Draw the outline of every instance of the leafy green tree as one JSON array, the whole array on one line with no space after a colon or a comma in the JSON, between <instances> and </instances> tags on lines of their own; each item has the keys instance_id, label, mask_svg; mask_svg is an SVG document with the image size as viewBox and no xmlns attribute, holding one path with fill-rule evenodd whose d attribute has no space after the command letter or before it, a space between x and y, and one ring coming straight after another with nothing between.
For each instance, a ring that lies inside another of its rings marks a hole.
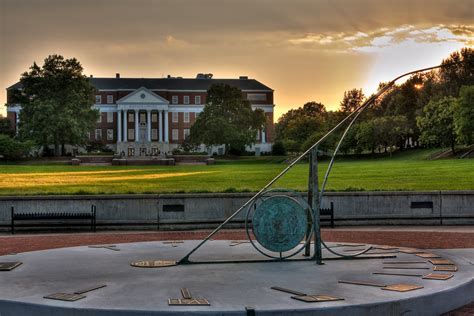
<instances>
[{"instance_id":1,"label":"leafy green tree","mask_svg":"<svg viewBox=\"0 0 474 316\"><path fill-rule=\"evenodd\" d=\"M354 111L364 102L365 98L365 96L361 89L355 89L355 88L348 91L345 91L344 94L343 100L341 101L340 106L341 111L345 113L349 113Z\"/></svg>"},{"instance_id":2,"label":"leafy green tree","mask_svg":"<svg viewBox=\"0 0 474 316\"><path fill-rule=\"evenodd\" d=\"M439 81L441 90L443 95L457 97L459 94L460 88L464 85L474 85L474 49L465 47L458 51L454 52L446 59L441 63L445 66L439 70Z\"/></svg>"},{"instance_id":3,"label":"leafy green tree","mask_svg":"<svg viewBox=\"0 0 474 316\"><path fill-rule=\"evenodd\" d=\"M91 108L94 101L95 89L83 73L83 69L80 63L75 58L67 59L59 55L50 55L44 60L44 64L40 67L34 62L29 71L22 74L20 81L23 89L16 95L17 101L21 106L19 131L22 138L32 140L45 146L53 144L57 156L61 154L60 145L68 144L73 145L84 145L87 141L87 132L92 129L98 117L98 111Z\"/></svg>"},{"instance_id":4,"label":"leafy green tree","mask_svg":"<svg viewBox=\"0 0 474 316\"><path fill-rule=\"evenodd\" d=\"M0 134L11 136L13 137L15 133L14 129L12 128L11 121L6 117L2 117L4 116L0 115Z\"/></svg>"},{"instance_id":5,"label":"leafy green tree","mask_svg":"<svg viewBox=\"0 0 474 316\"><path fill-rule=\"evenodd\" d=\"M454 110L457 100L452 97L445 97L436 101L434 100L429 102L423 109L423 114L416 119L421 132L420 140L424 145L436 147L441 146L450 146L453 153L455 153L456 135L454 128Z\"/></svg>"},{"instance_id":6,"label":"leafy green tree","mask_svg":"<svg viewBox=\"0 0 474 316\"><path fill-rule=\"evenodd\" d=\"M469 145L474 143L474 85L469 86L465 86L461 87L458 101L455 107L454 114L454 125L456 134L459 141L464 144Z\"/></svg>"},{"instance_id":7,"label":"leafy green tree","mask_svg":"<svg viewBox=\"0 0 474 316\"><path fill-rule=\"evenodd\" d=\"M208 91L207 102L204 108L191 128L190 135L190 142L196 144L204 144L207 146L225 145L225 153L227 154L231 148L238 151L243 150L246 146L254 143L259 129L263 128L265 121L264 113L261 109L252 110L250 102L242 97L242 93L240 89L226 84L213 84Z\"/></svg>"}]
</instances>

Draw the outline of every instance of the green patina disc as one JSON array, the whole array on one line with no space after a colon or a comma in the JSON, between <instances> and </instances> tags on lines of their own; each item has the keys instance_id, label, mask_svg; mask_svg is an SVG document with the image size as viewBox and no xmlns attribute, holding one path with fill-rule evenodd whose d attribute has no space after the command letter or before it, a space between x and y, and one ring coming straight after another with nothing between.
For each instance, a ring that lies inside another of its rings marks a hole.
<instances>
[{"instance_id":1,"label":"green patina disc","mask_svg":"<svg viewBox=\"0 0 474 316\"><path fill-rule=\"evenodd\" d=\"M275 252L283 252L288 251L294 248L304 239L308 223L307 214L307 210L293 198L286 196L273 196L268 198L257 207L252 220L253 226L253 232L258 242L267 250Z\"/></svg>"}]
</instances>

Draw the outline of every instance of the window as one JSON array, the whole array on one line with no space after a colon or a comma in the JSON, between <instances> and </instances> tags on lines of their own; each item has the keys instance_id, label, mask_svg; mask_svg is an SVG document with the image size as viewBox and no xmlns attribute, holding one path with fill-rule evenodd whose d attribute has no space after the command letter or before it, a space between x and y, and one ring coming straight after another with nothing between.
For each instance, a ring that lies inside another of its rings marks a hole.
<instances>
[{"instance_id":1,"label":"window","mask_svg":"<svg viewBox=\"0 0 474 316\"><path fill-rule=\"evenodd\" d=\"M158 117L157 113L152 113L151 115L151 119L153 123L156 123L158 120L157 115Z\"/></svg>"},{"instance_id":2,"label":"window","mask_svg":"<svg viewBox=\"0 0 474 316\"><path fill-rule=\"evenodd\" d=\"M195 96L195 104L201 104L201 96Z\"/></svg>"},{"instance_id":3,"label":"window","mask_svg":"<svg viewBox=\"0 0 474 316\"><path fill-rule=\"evenodd\" d=\"M140 113L140 123L145 123L146 121L146 113Z\"/></svg>"},{"instance_id":4,"label":"window","mask_svg":"<svg viewBox=\"0 0 474 316\"><path fill-rule=\"evenodd\" d=\"M172 104L178 104L178 96L174 95L173 97L172 95Z\"/></svg>"},{"instance_id":5,"label":"window","mask_svg":"<svg viewBox=\"0 0 474 316\"><path fill-rule=\"evenodd\" d=\"M128 122L134 122L134 113L132 112L133 113L128 113Z\"/></svg>"},{"instance_id":6,"label":"window","mask_svg":"<svg viewBox=\"0 0 474 316\"><path fill-rule=\"evenodd\" d=\"M177 141L179 138L179 130L177 129L172 129L172 140Z\"/></svg>"},{"instance_id":7,"label":"window","mask_svg":"<svg viewBox=\"0 0 474 316\"><path fill-rule=\"evenodd\" d=\"M97 123L102 123L102 114L100 111L99 116L97 120Z\"/></svg>"},{"instance_id":8,"label":"window","mask_svg":"<svg viewBox=\"0 0 474 316\"><path fill-rule=\"evenodd\" d=\"M153 129L151 130L152 134L152 140L157 140L158 138L158 131L157 129Z\"/></svg>"},{"instance_id":9,"label":"window","mask_svg":"<svg viewBox=\"0 0 474 316\"><path fill-rule=\"evenodd\" d=\"M184 112L184 121L185 123L189 123L190 121L190 116L189 114L191 113L187 112Z\"/></svg>"},{"instance_id":10,"label":"window","mask_svg":"<svg viewBox=\"0 0 474 316\"><path fill-rule=\"evenodd\" d=\"M114 139L114 130L112 129L107 129L107 140L109 141L113 141Z\"/></svg>"},{"instance_id":11,"label":"window","mask_svg":"<svg viewBox=\"0 0 474 316\"><path fill-rule=\"evenodd\" d=\"M102 103L101 100L101 95L96 95L95 98L95 104L101 104Z\"/></svg>"},{"instance_id":12,"label":"window","mask_svg":"<svg viewBox=\"0 0 474 316\"><path fill-rule=\"evenodd\" d=\"M95 132L95 139L97 140L101 140L102 138L102 129L96 129Z\"/></svg>"},{"instance_id":13,"label":"window","mask_svg":"<svg viewBox=\"0 0 474 316\"><path fill-rule=\"evenodd\" d=\"M172 122L174 123L178 123L179 121L178 112L172 112Z\"/></svg>"},{"instance_id":14,"label":"window","mask_svg":"<svg viewBox=\"0 0 474 316\"><path fill-rule=\"evenodd\" d=\"M189 104L189 99L190 101L189 96L185 95L187 96L184 96L183 101L184 104Z\"/></svg>"},{"instance_id":15,"label":"window","mask_svg":"<svg viewBox=\"0 0 474 316\"><path fill-rule=\"evenodd\" d=\"M91 132L87 132L87 137L90 141L91 137Z\"/></svg>"},{"instance_id":16,"label":"window","mask_svg":"<svg viewBox=\"0 0 474 316\"><path fill-rule=\"evenodd\" d=\"M135 152L135 150L132 146L131 148L128 148L128 156L133 157Z\"/></svg>"},{"instance_id":17,"label":"window","mask_svg":"<svg viewBox=\"0 0 474 316\"><path fill-rule=\"evenodd\" d=\"M107 103L109 104L113 104L113 95L107 95Z\"/></svg>"},{"instance_id":18,"label":"window","mask_svg":"<svg viewBox=\"0 0 474 316\"><path fill-rule=\"evenodd\" d=\"M187 139L189 137L190 133L190 129L184 129L184 139Z\"/></svg>"},{"instance_id":19,"label":"window","mask_svg":"<svg viewBox=\"0 0 474 316\"><path fill-rule=\"evenodd\" d=\"M113 123L114 121L114 113L112 112L107 112L107 123Z\"/></svg>"},{"instance_id":20,"label":"window","mask_svg":"<svg viewBox=\"0 0 474 316\"><path fill-rule=\"evenodd\" d=\"M247 93L247 99L253 101L266 101L267 99L267 98L266 94L260 93L252 93L254 94L249 93L248 95Z\"/></svg>"},{"instance_id":21,"label":"window","mask_svg":"<svg viewBox=\"0 0 474 316\"><path fill-rule=\"evenodd\" d=\"M128 140L132 140L133 141L135 139L134 130L135 129L128 129Z\"/></svg>"}]
</instances>

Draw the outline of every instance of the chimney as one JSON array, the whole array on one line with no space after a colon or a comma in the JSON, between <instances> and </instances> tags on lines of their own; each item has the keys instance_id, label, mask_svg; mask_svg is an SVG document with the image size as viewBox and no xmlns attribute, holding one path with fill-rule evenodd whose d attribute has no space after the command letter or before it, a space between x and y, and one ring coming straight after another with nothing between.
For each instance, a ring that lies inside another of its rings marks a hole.
<instances>
[{"instance_id":1,"label":"chimney","mask_svg":"<svg viewBox=\"0 0 474 316\"><path fill-rule=\"evenodd\" d=\"M248 80L248 76L240 76L239 79L242 80Z\"/></svg>"},{"instance_id":2,"label":"chimney","mask_svg":"<svg viewBox=\"0 0 474 316\"><path fill-rule=\"evenodd\" d=\"M120 77L120 73L116 73L116 79L119 79Z\"/></svg>"},{"instance_id":3,"label":"chimney","mask_svg":"<svg viewBox=\"0 0 474 316\"><path fill-rule=\"evenodd\" d=\"M91 73L90 78L93 78L93 75Z\"/></svg>"}]
</instances>

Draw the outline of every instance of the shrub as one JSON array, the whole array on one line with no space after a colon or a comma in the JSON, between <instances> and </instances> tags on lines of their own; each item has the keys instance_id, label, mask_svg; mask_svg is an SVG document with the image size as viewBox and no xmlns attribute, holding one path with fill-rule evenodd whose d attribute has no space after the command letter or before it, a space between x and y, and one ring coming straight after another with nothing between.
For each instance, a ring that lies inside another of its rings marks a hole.
<instances>
[{"instance_id":1,"label":"shrub","mask_svg":"<svg viewBox=\"0 0 474 316\"><path fill-rule=\"evenodd\" d=\"M277 156L282 156L286 155L286 149L284 145L281 141L277 141L273 144L272 149L272 155Z\"/></svg>"},{"instance_id":2,"label":"shrub","mask_svg":"<svg viewBox=\"0 0 474 316\"><path fill-rule=\"evenodd\" d=\"M23 141L25 142L18 141L6 135L0 135L0 155L6 160L18 160L22 158L27 157L31 151L34 145L32 141Z\"/></svg>"}]
</instances>

